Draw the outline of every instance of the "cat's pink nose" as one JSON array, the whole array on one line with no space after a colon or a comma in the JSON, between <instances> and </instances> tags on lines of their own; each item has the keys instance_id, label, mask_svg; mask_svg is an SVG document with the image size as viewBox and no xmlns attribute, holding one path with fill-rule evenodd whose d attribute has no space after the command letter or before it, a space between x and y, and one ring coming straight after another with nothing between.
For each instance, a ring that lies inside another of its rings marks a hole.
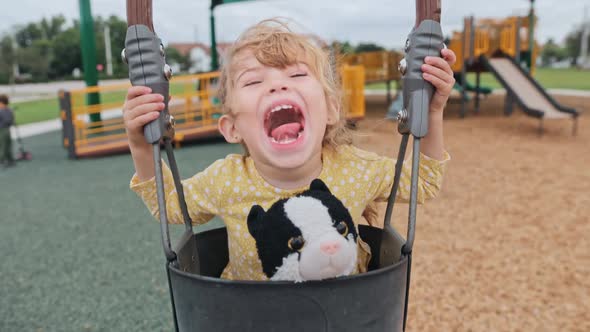
<instances>
[{"instance_id":1,"label":"cat's pink nose","mask_svg":"<svg viewBox=\"0 0 590 332\"><path fill-rule=\"evenodd\" d=\"M340 243L336 242L324 242L326 243L322 243L320 246L321 251L329 255L332 255L338 252L339 251L341 246Z\"/></svg>"}]
</instances>

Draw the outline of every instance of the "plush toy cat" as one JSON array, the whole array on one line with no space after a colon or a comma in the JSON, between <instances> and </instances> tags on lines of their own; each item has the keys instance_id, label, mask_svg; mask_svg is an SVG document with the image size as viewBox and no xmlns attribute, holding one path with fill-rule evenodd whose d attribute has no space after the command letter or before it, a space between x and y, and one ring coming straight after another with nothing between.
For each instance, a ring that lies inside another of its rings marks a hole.
<instances>
[{"instance_id":1,"label":"plush toy cat","mask_svg":"<svg viewBox=\"0 0 590 332\"><path fill-rule=\"evenodd\" d=\"M357 232L352 219L347 209L338 198L333 195L321 180L315 179L311 184L309 189L293 197L278 200L266 211L258 205L252 207L247 220L249 232L254 237L264 273L272 280L287 280L299 282L307 280L318 280L348 275L354 271L357 263Z\"/></svg>"}]
</instances>

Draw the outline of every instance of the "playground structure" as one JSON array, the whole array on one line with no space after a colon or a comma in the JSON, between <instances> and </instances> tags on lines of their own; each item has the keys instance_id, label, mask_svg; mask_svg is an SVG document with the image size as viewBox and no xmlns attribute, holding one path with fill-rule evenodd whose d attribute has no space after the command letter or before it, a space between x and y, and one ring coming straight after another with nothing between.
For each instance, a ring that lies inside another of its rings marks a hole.
<instances>
[{"instance_id":1,"label":"playground structure","mask_svg":"<svg viewBox=\"0 0 590 332\"><path fill-rule=\"evenodd\" d=\"M344 55L339 58L340 62L344 64L363 66L365 74L365 84L378 83L382 82L386 84L387 101L388 105L391 101L391 82L396 82L396 87L398 91L401 87L400 83L402 76L398 69L398 64L404 56L402 53L394 51L373 51L371 52L364 52Z\"/></svg>"},{"instance_id":2,"label":"playground structure","mask_svg":"<svg viewBox=\"0 0 590 332\"><path fill-rule=\"evenodd\" d=\"M72 159L107 155L129 151L128 143L123 121L121 108L129 83L105 86L94 86L76 90L59 92L60 115L62 122L63 145L68 151L68 157ZM217 128L217 120L222 114L216 97L219 72L201 74L174 77L170 83L170 94L172 98L169 109L175 121L175 133L173 141L177 148L183 143L220 135ZM362 119L365 113L364 86L364 67L358 66L344 65L340 67L345 101L347 118L350 122ZM100 95L101 103L87 106L87 99L96 94ZM100 121L93 121L97 114L100 114Z\"/></svg>"},{"instance_id":3,"label":"playground structure","mask_svg":"<svg viewBox=\"0 0 590 332\"><path fill-rule=\"evenodd\" d=\"M60 91L58 96L60 103L62 124L63 144L68 150L68 157L73 159L83 157L106 155L129 151L121 109L129 84L106 86L96 86L70 91ZM174 140L177 146L182 142L213 135L217 132L216 118L219 117L219 111L215 104L214 95L214 88L210 83L212 79L217 77L218 73L175 77L171 83L171 94L174 99L170 106L170 110L175 119L178 128ZM94 105L87 105L86 99L93 94L100 94L102 102ZM92 117L101 113L101 121L92 121Z\"/></svg>"},{"instance_id":4,"label":"playground structure","mask_svg":"<svg viewBox=\"0 0 590 332\"><path fill-rule=\"evenodd\" d=\"M513 111L513 105L515 101L525 114L540 119L539 133L543 133L543 119L560 119L569 118L573 119L573 132L576 132L578 111L565 107L556 102L533 77L539 47L535 43L533 34L535 22L534 15L521 17L514 16L503 19L480 19L476 21L474 17L468 17L464 19L464 29L460 32L454 32L448 44L449 48L454 51L457 56L457 61L452 67L462 95L461 117L465 116L467 112L468 91L474 91L476 95L475 100L475 113L479 112L481 93L488 94L491 90L481 87L481 72L491 72L507 91L504 110L506 115L510 115ZM466 75L473 71L476 75L476 83L475 87L469 85Z\"/></svg>"}]
</instances>

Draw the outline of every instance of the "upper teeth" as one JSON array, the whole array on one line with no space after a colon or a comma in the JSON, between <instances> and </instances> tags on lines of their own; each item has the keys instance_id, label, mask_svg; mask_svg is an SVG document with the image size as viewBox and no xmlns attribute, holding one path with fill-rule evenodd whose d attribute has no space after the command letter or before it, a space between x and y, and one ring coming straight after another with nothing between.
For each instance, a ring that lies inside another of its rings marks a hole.
<instances>
[{"instance_id":1,"label":"upper teeth","mask_svg":"<svg viewBox=\"0 0 590 332\"><path fill-rule=\"evenodd\" d=\"M274 112L278 111L282 109L292 109L293 107L292 105L282 104L284 105L279 105L275 107L272 110L271 108L271 113Z\"/></svg>"}]
</instances>

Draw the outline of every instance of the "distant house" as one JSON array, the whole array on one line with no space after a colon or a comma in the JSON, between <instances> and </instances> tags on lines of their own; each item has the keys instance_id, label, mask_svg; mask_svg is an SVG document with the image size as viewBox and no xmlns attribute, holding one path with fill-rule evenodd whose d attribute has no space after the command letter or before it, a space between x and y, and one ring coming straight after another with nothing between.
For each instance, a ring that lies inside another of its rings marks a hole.
<instances>
[{"instance_id":1,"label":"distant house","mask_svg":"<svg viewBox=\"0 0 590 332\"><path fill-rule=\"evenodd\" d=\"M169 43L167 47L175 48L183 56L190 55L191 65L189 69L189 73L197 73L210 71L211 59L211 51L209 46L202 43ZM217 47L219 62L221 63L223 56L231 43L224 43L217 43Z\"/></svg>"}]
</instances>

